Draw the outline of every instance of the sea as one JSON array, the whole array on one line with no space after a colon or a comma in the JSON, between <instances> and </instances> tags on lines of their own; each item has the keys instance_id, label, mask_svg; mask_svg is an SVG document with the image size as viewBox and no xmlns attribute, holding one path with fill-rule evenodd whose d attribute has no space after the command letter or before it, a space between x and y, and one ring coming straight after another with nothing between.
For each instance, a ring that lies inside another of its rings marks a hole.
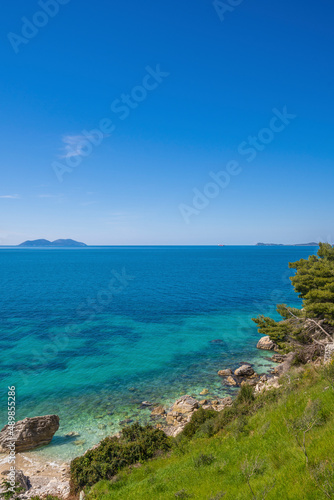
<instances>
[{"instance_id":1,"label":"sea","mask_svg":"<svg viewBox=\"0 0 334 500\"><path fill-rule=\"evenodd\" d=\"M3 426L7 423L7 387L16 386L16 419L56 413L60 418L60 428L49 445L33 452L38 457L50 460L67 461L83 453L106 436L116 433L125 425L136 421L150 423L150 408L140 404L145 401L168 406L184 393L202 399L201 392L207 388L206 398L223 397L236 391L225 385L217 373L222 368L236 368L243 362L252 363L258 373L266 373L272 365L268 352L255 349L260 334L251 319L261 314L277 318L276 303L285 303L299 308L302 302L294 291L289 278L294 274L288 264L317 252L317 247L293 246L150 246L63 248L0 248L1 293L0 340L0 420Z\"/></svg>"}]
</instances>

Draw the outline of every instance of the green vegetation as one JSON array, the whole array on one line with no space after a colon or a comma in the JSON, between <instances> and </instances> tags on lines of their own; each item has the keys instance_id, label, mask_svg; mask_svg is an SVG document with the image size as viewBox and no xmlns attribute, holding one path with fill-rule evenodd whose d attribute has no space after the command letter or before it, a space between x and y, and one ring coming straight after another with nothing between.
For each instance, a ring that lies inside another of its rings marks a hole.
<instances>
[{"instance_id":1,"label":"green vegetation","mask_svg":"<svg viewBox=\"0 0 334 500\"><path fill-rule=\"evenodd\" d=\"M39 496L37 496L31 497L31 500L62 500L58 497L56 497L52 495L47 495L47 496L42 498Z\"/></svg>"},{"instance_id":2,"label":"green vegetation","mask_svg":"<svg viewBox=\"0 0 334 500\"><path fill-rule=\"evenodd\" d=\"M87 451L85 455L74 459L71 464L71 478L73 491L77 492L86 486L91 486L103 479L110 479L122 468L126 466L141 462L153 457L160 451L168 451L171 447L171 439L167 437L163 431L149 426L142 427L137 422L131 426L123 429L120 438L114 437L109 437L104 439L97 448Z\"/></svg>"},{"instance_id":3,"label":"green vegetation","mask_svg":"<svg viewBox=\"0 0 334 500\"><path fill-rule=\"evenodd\" d=\"M319 356L323 355L327 343L333 342L334 326L334 250L330 245L320 244L319 254L289 265L298 272L291 279L296 291L303 300L303 309L299 310L283 304L276 306L282 321L262 316L255 319L261 334L268 335L285 352L294 351L297 355L294 367L279 380L280 386L255 395L252 387L248 384L242 385L232 405L219 412L201 408L193 413L191 420L176 439L167 438L163 432L150 426L142 427L136 424L122 430L120 438L106 438L97 448L74 460L71 465L72 491L77 493L84 488L88 500L145 500L149 499L162 500L174 499L229 500L271 500L282 499L301 500L334 499L334 360L325 366L321 365Z\"/></svg>"},{"instance_id":4,"label":"green vegetation","mask_svg":"<svg viewBox=\"0 0 334 500\"><path fill-rule=\"evenodd\" d=\"M282 317L282 321L276 321L269 317L260 316L252 320L258 325L259 333L269 336L280 348L297 352L299 360L304 363L315 359L323 353L326 343L333 341L334 335L334 249L330 244L319 243L318 255L311 255L307 260L303 259L289 264L289 268L296 269L296 274L290 278L296 291L303 300L303 306L301 310L283 304L277 305L277 311Z\"/></svg>"},{"instance_id":5,"label":"green vegetation","mask_svg":"<svg viewBox=\"0 0 334 500\"><path fill-rule=\"evenodd\" d=\"M309 365L305 367L294 367L291 372L282 379L282 387L255 397L246 396L243 385L243 396L239 398L239 402L203 422L191 437L179 436L171 452L164 456L145 462L138 468L125 468L110 481L101 481L90 489L87 500L131 499L135 500L189 498L206 500L223 498L229 500L261 499L274 500L278 499L311 500L333 498L334 484L333 436L334 430L334 392L329 386L323 369ZM214 436L204 436L203 427L212 420L216 430ZM329 492L330 497L323 492Z\"/></svg>"},{"instance_id":6,"label":"green vegetation","mask_svg":"<svg viewBox=\"0 0 334 500\"><path fill-rule=\"evenodd\" d=\"M297 270L296 274L291 280L295 290L303 300L306 315L312 318L324 319L330 325L334 326L334 249L330 244L320 243L320 247L318 252L318 256L310 256L308 260L302 259L297 262L289 264L289 267Z\"/></svg>"},{"instance_id":7,"label":"green vegetation","mask_svg":"<svg viewBox=\"0 0 334 500\"><path fill-rule=\"evenodd\" d=\"M12 486L11 485L10 481L6 480L1 481L1 485L4 491L3 491L2 495L4 500L9 500L13 498L16 498L17 495L23 491L23 489L17 482L14 487Z\"/></svg>"}]
</instances>

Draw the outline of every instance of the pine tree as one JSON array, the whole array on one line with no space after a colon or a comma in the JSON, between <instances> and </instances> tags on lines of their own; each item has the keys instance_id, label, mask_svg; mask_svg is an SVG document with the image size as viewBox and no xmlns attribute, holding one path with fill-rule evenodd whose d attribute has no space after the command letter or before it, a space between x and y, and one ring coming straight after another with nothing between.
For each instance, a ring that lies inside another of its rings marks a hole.
<instances>
[{"instance_id":1,"label":"pine tree","mask_svg":"<svg viewBox=\"0 0 334 500\"><path fill-rule=\"evenodd\" d=\"M278 322L269 317L260 316L252 319L258 326L258 330L261 334L269 336L281 348L287 347L287 342L295 346L313 346L306 349L309 355L322 352L326 343L333 342L334 310L334 249L329 243L320 243L317 255L312 255L307 259L301 259L297 262L289 263L289 267L296 270L296 274L290 278L295 290L303 301L303 309L291 308L284 304L278 304L277 311L283 319Z\"/></svg>"}]
</instances>

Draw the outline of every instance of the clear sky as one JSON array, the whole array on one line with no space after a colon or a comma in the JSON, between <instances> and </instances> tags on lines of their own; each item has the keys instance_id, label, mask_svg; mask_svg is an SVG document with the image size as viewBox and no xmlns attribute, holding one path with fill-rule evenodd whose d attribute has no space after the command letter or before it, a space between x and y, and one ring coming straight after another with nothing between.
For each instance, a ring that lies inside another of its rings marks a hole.
<instances>
[{"instance_id":1,"label":"clear sky","mask_svg":"<svg viewBox=\"0 0 334 500\"><path fill-rule=\"evenodd\" d=\"M2 5L0 50L2 75L0 84L1 120L0 245L8 245L35 238L72 238L91 244L252 244L259 241L292 243L334 239L333 217L334 209L333 183L334 179L333 141L334 103L333 95L334 3L329 0L222 0L215 4L210 0L94 0L16 0Z\"/></svg>"}]
</instances>

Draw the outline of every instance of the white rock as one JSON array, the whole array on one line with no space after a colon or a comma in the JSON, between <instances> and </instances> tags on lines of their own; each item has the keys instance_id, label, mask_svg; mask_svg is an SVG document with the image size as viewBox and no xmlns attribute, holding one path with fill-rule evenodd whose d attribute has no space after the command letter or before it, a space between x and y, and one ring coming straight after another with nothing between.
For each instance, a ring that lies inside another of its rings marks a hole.
<instances>
[{"instance_id":1,"label":"white rock","mask_svg":"<svg viewBox=\"0 0 334 500\"><path fill-rule=\"evenodd\" d=\"M271 340L269 336L264 336L258 341L257 346L258 349L267 350L272 350L275 348L276 344Z\"/></svg>"},{"instance_id":2,"label":"white rock","mask_svg":"<svg viewBox=\"0 0 334 500\"><path fill-rule=\"evenodd\" d=\"M325 348L324 362L325 364L331 362L334 358L334 343L329 343L331 344L327 344Z\"/></svg>"}]
</instances>

